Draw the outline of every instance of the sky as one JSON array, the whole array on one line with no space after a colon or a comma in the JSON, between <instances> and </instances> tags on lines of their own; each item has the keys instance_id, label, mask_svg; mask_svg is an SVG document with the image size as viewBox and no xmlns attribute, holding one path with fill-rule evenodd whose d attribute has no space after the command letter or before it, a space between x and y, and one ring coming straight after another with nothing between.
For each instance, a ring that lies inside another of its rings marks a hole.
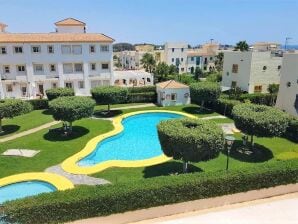
<instances>
[{"instance_id":1,"label":"sky","mask_svg":"<svg viewBox=\"0 0 298 224\"><path fill-rule=\"evenodd\" d=\"M8 25L7 31L20 33L41 32L54 32L54 23L65 18L72 17L87 23L87 32L96 33L103 33L113 38L118 42L163 44L167 42L186 42L192 45L203 44L213 39L222 44L234 44L240 40L245 40L251 44L257 41L276 41L283 44L286 37L291 37L290 44L298 44L298 0L0 0L0 22Z\"/></svg>"}]
</instances>

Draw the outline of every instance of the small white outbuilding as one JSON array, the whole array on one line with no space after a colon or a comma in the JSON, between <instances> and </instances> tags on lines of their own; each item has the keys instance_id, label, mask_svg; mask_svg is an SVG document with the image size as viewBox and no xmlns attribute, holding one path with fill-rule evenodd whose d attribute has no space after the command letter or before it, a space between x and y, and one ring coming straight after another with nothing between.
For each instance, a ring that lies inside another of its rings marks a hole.
<instances>
[{"instance_id":1,"label":"small white outbuilding","mask_svg":"<svg viewBox=\"0 0 298 224\"><path fill-rule=\"evenodd\" d=\"M183 105L190 104L190 93L189 86L186 85L178 82L174 80L170 80L165 82L157 83L156 85L157 97L157 101L159 105L164 106L168 106Z\"/></svg>"}]
</instances>

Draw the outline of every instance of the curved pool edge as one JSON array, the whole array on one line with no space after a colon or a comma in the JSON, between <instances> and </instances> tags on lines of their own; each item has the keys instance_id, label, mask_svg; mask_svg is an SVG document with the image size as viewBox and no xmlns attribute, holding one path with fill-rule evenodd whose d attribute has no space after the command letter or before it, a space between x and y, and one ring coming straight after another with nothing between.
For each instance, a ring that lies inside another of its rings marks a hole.
<instances>
[{"instance_id":1,"label":"curved pool edge","mask_svg":"<svg viewBox=\"0 0 298 224\"><path fill-rule=\"evenodd\" d=\"M70 189L74 188L74 186L72 182L66 178L62 176L56 174L44 172L31 172L27 173L22 173L9 176L0 179L0 188L11 184L14 184L22 182L31 181L40 181L48 183L54 186L57 190L61 191Z\"/></svg>"},{"instance_id":2,"label":"curved pool edge","mask_svg":"<svg viewBox=\"0 0 298 224\"><path fill-rule=\"evenodd\" d=\"M147 113L166 113L179 114L190 118L199 119L195 116L187 113L177 111L163 110L143 110L141 111L137 111L121 115L113 118L112 123L115 128L111 131L97 136L88 141L84 148L79 152L68 158L62 162L61 167L66 171L73 174L93 174L104 170L111 167L140 167L154 165L162 163L170 160L171 158L167 157L164 155L157 156L149 159L129 161L130 160L110 160L96 164L97 165L85 167L77 165L78 161L87 156L95 150L97 144L101 141L107 138L114 136L123 131L122 120L128 117L135 115Z\"/></svg>"}]
</instances>

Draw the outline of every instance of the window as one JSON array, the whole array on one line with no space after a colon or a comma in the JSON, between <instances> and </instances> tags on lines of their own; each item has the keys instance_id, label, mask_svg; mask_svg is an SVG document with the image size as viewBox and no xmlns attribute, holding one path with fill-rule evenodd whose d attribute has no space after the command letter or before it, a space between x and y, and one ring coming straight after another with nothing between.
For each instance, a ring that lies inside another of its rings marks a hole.
<instances>
[{"instance_id":1,"label":"window","mask_svg":"<svg viewBox=\"0 0 298 224\"><path fill-rule=\"evenodd\" d=\"M74 71L77 72L83 72L83 64L79 63L75 63L77 64L74 64Z\"/></svg>"},{"instance_id":2,"label":"window","mask_svg":"<svg viewBox=\"0 0 298 224\"><path fill-rule=\"evenodd\" d=\"M40 53L41 51L41 47L39 46L33 46L31 47L32 53Z\"/></svg>"},{"instance_id":3,"label":"window","mask_svg":"<svg viewBox=\"0 0 298 224\"><path fill-rule=\"evenodd\" d=\"M13 90L12 84L7 84L6 87L6 91L8 92L12 92Z\"/></svg>"},{"instance_id":4,"label":"window","mask_svg":"<svg viewBox=\"0 0 298 224\"><path fill-rule=\"evenodd\" d=\"M18 65L17 67L17 71L20 72L25 72L25 66L23 65Z\"/></svg>"},{"instance_id":5,"label":"window","mask_svg":"<svg viewBox=\"0 0 298 224\"><path fill-rule=\"evenodd\" d=\"M71 46L69 45L62 45L61 48L62 54L71 54Z\"/></svg>"},{"instance_id":6,"label":"window","mask_svg":"<svg viewBox=\"0 0 298 224\"><path fill-rule=\"evenodd\" d=\"M172 52L174 52L174 50L176 49L172 48Z\"/></svg>"},{"instance_id":7,"label":"window","mask_svg":"<svg viewBox=\"0 0 298 224\"><path fill-rule=\"evenodd\" d=\"M48 47L48 53L52 53L50 54L54 53L54 47L52 45L48 45L47 49Z\"/></svg>"},{"instance_id":8,"label":"window","mask_svg":"<svg viewBox=\"0 0 298 224\"><path fill-rule=\"evenodd\" d=\"M23 48L21 46L18 46L14 47L14 53L23 53Z\"/></svg>"},{"instance_id":9,"label":"window","mask_svg":"<svg viewBox=\"0 0 298 224\"><path fill-rule=\"evenodd\" d=\"M171 99L172 101L176 101L177 99L177 94L176 93L172 93L171 95Z\"/></svg>"},{"instance_id":10,"label":"window","mask_svg":"<svg viewBox=\"0 0 298 224\"><path fill-rule=\"evenodd\" d=\"M267 66L263 66L263 70L264 72L267 68Z\"/></svg>"},{"instance_id":11,"label":"window","mask_svg":"<svg viewBox=\"0 0 298 224\"><path fill-rule=\"evenodd\" d=\"M95 53L95 45L90 45L89 48L90 53Z\"/></svg>"},{"instance_id":12,"label":"window","mask_svg":"<svg viewBox=\"0 0 298 224\"><path fill-rule=\"evenodd\" d=\"M73 88L72 82L65 82L65 87L68 88Z\"/></svg>"},{"instance_id":13,"label":"window","mask_svg":"<svg viewBox=\"0 0 298 224\"><path fill-rule=\"evenodd\" d=\"M213 57L210 57L209 60L212 61L213 59Z\"/></svg>"},{"instance_id":14,"label":"window","mask_svg":"<svg viewBox=\"0 0 298 224\"><path fill-rule=\"evenodd\" d=\"M96 70L96 64L95 63L91 63L90 66L91 70L94 71Z\"/></svg>"},{"instance_id":15,"label":"window","mask_svg":"<svg viewBox=\"0 0 298 224\"><path fill-rule=\"evenodd\" d=\"M257 85L255 86L254 87L254 91L255 93L259 93L262 92L262 85Z\"/></svg>"},{"instance_id":16,"label":"window","mask_svg":"<svg viewBox=\"0 0 298 224\"><path fill-rule=\"evenodd\" d=\"M295 101L294 106L297 112L298 112L298 94L296 94L296 98Z\"/></svg>"},{"instance_id":17,"label":"window","mask_svg":"<svg viewBox=\"0 0 298 224\"><path fill-rule=\"evenodd\" d=\"M102 52L108 52L109 50L109 46L107 45L101 45L100 48Z\"/></svg>"},{"instance_id":18,"label":"window","mask_svg":"<svg viewBox=\"0 0 298 224\"><path fill-rule=\"evenodd\" d=\"M184 50L184 48L181 48L181 52L185 51Z\"/></svg>"},{"instance_id":19,"label":"window","mask_svg":"<svg viewBox=\"0 0 298 224\"><path fill-rule=\"evenodd\" d=\"M73 73L73 68L72 64L68 63L67 64L63 64L63 72L64 74L68 74Z\"/></svg>"},{"instance_id":20,"label":"window","mask_svg":"<svg viewBox=\"0 0 298 224\"><path fill-rule=\"evenodd\" d=\"M183 62L183 58L181 58L181 62Z\"/></svg>"},{"instance_id":21,"label":"window","mask_svg":"<svg viewBox=\"0 0 298 224\"><path fill-rule=\"evenodd\" d=\"M39 64L35 64L37 65L34 65L34 71L38 73L42 73L43 71L43 65Z\"/></svg>"},{"instance_id":22,"label":"window","mask_svg":"<svg viewBox=\"0 0 298 224\"><path fill-rule=\"evenodd\" d=\"M103 63L101 66L102 69L109 69L109 64L107 63Z\"/></svg>"},{"instance_id":23,"label":"window","mask_svg":"<svg viewBox=\"0 0 298 224\"><path fill-rule=\"evenodd\" d=\"M50 72L55 72L56 71L56 67L55 64L50 64Z\"/></svg>"},{"instance_id":24,"label":"window","mask_svg":"<svg viewBox=\"0 0 298 224\"><path fill-rule=\"evenodd\" d=\"M181 72L184 72L184 68L181 68Z\"/></svg>"},{"instance_id":25,"label":"window","mask_svg":"<svg viewBox=\"0 0 298 224\"><path fill-rule=\"evenodd\" d=\"M287 87L291 87L291 82L287 82Z\"/></svg>"},{"instance_id":26,"label":"window","mask_svg":"<svg viewBox=\"0 0 298 224\"><path fill-rule=\"evenodd\" d=\"M0 54L7 54L7 52L6 47L0 47Z\"/></svg>"},{"instance_id":27,"label":"window","mask_svg":"<svg viewBox=\"0 0 298 224\"><path fill-rule=\"evenodd\" d=\"M191 61L194 61L194 57L191 57Z\"/></svg>"},{"instance_id":28,"label":"window","mask_svg":"<svg viewBox=\"0 0 298 224\"><path fill-rule=\"evenodd\" d=\"M232 73L238 73L238 64L233 64L232 67Z\"/></svg>"},{"instance_id":29,"label":"window","mask_svg":"<svg viewBox=\"0 0 298 224\"><path fill-rule=\"evenodd\" d=\"M232 81L231 86L231 88L236 88L237 84L237 82L236 81Z\"/></svg>"},{"instance_id":30,"label":"window","mask_svg":"<svg viewBox=\"0 0 298 224\"><path fill-rule=\"evenodd\" d=\"M174 60L176 59L172 58L172 62L174 62Z\"/></svg>"},{"instance_id":31,"label":"window","mask_svg":"<svg viewBox=\"0 0 298 224\"><path fill-rule=\"evenodd\" d=\"M277 69L280 70L281 69L281 65L278 65Z\"/></svg>"},{"instance_id":32,"label":"window","mask_svg":"<svg viewBox=\"0 0 298 224\"><path fill-rule=\"evenodd\" d=\"M73 45L72 48L72 53L75 54L82 54L82 46L80 45Z\"/></svg>"},{"instance_id":33,"label":"window","mask_svg":"<svg viewBox=\"0 0 298 224\"><path fill-rule=\"evenodd\" d=\"M10 73L10 66L6 65L4 67L4 73L7 73L5 74Z\"/></svg>"},{"instance_id":34,"label":"window","mask_svg":"<svg viewBox=\"0 0 298 224\"><path fill-rule=\"evenodd\" d=\"M83 89L84 87L84 81L78 81L78 85L79 89Z\"/></svg>"},{"instance_id":35,"label":"window","mask_svg":"<svg viewBox=\"0 0 298 224\"><path fill-rule=\"evenodd\" d=\"M52 88L57 88L57 83L55 82L53 83L52 84Z\"/></svg>"}]
</instances>

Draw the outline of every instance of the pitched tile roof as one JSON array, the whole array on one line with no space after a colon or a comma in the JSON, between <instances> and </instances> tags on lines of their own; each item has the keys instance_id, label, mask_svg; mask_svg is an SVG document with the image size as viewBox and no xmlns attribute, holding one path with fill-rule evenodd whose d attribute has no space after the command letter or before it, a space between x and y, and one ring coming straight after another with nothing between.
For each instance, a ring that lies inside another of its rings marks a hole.
<instances>
[{"instance_id":1,"label":"pitched tile roof","mask_svg":"<svg viewBox=\"0 0 298 224\"><path fill-rule=\"evenodd\" d=\"M115 40L103 34L89 33L0 33L0 43L36 43L69 42L104 42L111 43Z\"/></svg>"},{"instance_id":2,"label":"pitched tile roof","mask_svg":"<svg viewBox=\"0 0 298 224\"><path fill-rule=\"evenodd\" d=\"M7 25L3 23L0 22L0 27L7 27Z\"/></svg>"},{"instance_id":3,"label":"pitched tile roof","mask_svg":"<svg viewBox=\"0 0 298 224\"><path fill-rule=\"evenodd\" d=\"M66 19L59 21L54 24L57 26L83 26L87 25L83 22L73 18L66 18Z\"/></svg>"},{"instance_id":4,"label":"pitched tile roof","mask_svg":"<svg viewBox=\"0 0 298 224\"><path fill-rule=\"evenodd\" d=\"M170 81L160 82L162 83L157 83L156 86L157 86L164 89L169 88L167 89L183 88L188 88L188 86L179 82L178 82L174 80L168 80Z\"/></svg>"}]
</instances>

